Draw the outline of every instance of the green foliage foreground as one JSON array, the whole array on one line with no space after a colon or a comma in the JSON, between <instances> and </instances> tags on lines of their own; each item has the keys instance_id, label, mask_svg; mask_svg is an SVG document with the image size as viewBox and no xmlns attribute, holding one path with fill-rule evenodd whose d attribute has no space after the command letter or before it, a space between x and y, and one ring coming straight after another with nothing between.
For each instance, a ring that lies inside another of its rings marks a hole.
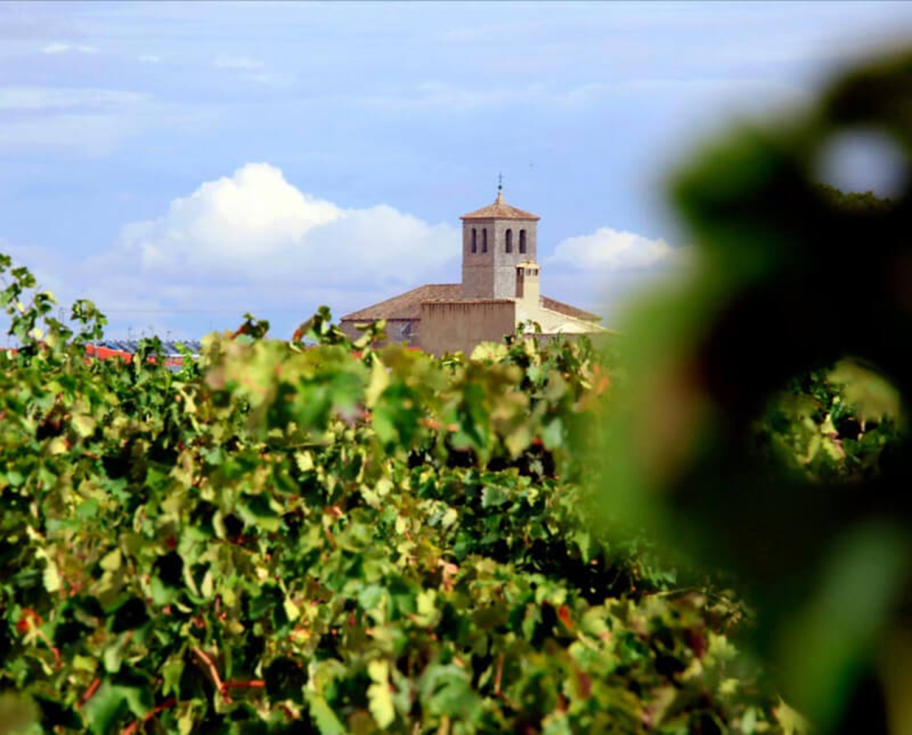
<instances>
[{"instance_id":1,"label":"green foliage foreground","mask_svg":"<svg viewBox=\"0 0 912 735\"><path fill-rule=\"evenodd\" d=\"M628 369L638 377L626 407L613 406L607 451L612 459L604 486L604 504L613 514L717 568L724 564L738 575L757 610L756 649L774 666L784 693L825 733L912 733L912 462L912 436L896 434L897 423L912 400L912 185L912 49L844 74L800 118L737 131L714 142L672 180L673 200L695 239L696 268L689 282L640 306L627 326ZM835 143L860 132L891 142L893 163L906 175L892 201L883 202L870 195L842 195L818 184L817 173ZM819 382L820 371L839 361L835 379L848 386L837 396ZM770 395L788 385L791 401L768 410ZM769 451L756 452L757 422L761 422ZM857 403L860 413L846 415L844 399ZM786 462L769 462L778 453Z\"/></svg>"},{"instance_id":2,"label":"green foliage foreground","mask_svg":"<svg viewBox=\"0 0 912 735\"><path fill-rule=\"evenodd\" d=\"M2 298L23 347L0 358L0 732L301 732L638 732L695 733L792 731L792 711L758 687L727 636L743 616L737 604L704 591L670 590L673 575L648 565L648 550L632 540L613 545L590 530L591 510L581 480L594 471L585 458L598 411L612 389L606 370L585 343L557 342L542 350L524 339L443 360L396 346L372 349L376 327L352 345L322 311L289 342L264 339L267 324L249 319L235 335L210 336L201 359L171 373L156 356L155 339L132 362L86 360L83 344L99 336L104 319L85 302L74 308L75 334L51 317L51 295L31 292L35 280L3 258L0 273L8 276Z\"/></svg>"}]
</instances>

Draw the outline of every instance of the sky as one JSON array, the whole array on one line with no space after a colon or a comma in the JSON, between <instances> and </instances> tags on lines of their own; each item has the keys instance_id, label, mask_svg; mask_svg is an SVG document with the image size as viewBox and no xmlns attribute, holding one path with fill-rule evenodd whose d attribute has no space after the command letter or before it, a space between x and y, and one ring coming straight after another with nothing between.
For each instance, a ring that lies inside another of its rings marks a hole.
<instances>
[{"instance_id":1,"label":"sky","mask_svg":"<svg viewBox=\"0 0 912 735\"><path fill-rule=\"evenodd\" d=\"M94 299L110 320L109 336L190 338L239 326L245 311L270 320L274 337L286 337L322 303L337 317L421 284L460 281L460 216L494 201L500 173L507 202L540 215L538 251L544 294L603 313L610 326L629 295L680 267L688 241L665 202L663 181L699 145L737 121L774 119L799 112L835 72L877 49L912 38L912 3L892 2L395 3L0 2L0 250L31 269L64 306L81 297ZM890 185L850 146L831 183L875 192Z\"/></svg>"}]
</instances>

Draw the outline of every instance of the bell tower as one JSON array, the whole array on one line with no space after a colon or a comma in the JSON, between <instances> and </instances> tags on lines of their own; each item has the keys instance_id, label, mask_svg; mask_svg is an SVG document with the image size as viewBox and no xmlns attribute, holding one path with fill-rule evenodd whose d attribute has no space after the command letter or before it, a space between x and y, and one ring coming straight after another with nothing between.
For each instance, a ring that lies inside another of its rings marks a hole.
<instances>
[{"instance_id":1,"label":"bell tower","mask_svg":"<svg viewBox=\"0 0 912 735\"><path fill-rule=\"evenodd\" d=\"M464 299L513 299L522 297L517 291L517 266L521 263L536 263L537 249L537 223L540 217L505 203L501 179L498 186L497 195L494 203L461 217L463 224L462 284Z\"/></svg>"}]
</instances>

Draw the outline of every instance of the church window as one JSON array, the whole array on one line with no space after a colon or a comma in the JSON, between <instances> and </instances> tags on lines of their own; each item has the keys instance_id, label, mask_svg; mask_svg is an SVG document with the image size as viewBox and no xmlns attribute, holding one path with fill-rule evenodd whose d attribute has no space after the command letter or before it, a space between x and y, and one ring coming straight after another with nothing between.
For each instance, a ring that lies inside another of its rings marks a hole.
<instances>
[{"instance_id":1,"label":"church window","mask_svg":"<svg viewBox=\"0 0 912 735\"><path fill-rule=\"evenodd\" d=\"M520 230L519 252L524 255L527 251L526 229Z\"/></svg>"},{"instance_id":2,"label":"church window","mask_svg":"<svg viewBox=\"0 0 912 735\"><path fill-rule=\"evenodd\" d=\"M472 254L477 253L477 232L475 228L472 229L471 246L471 250Z\"/></svg>"},{"instance_id":3,"label":"church window","mask_svg":"<svg viewBox=\"0 0 912 735\"><path fill-rule=\"evenodd\" d=\"M487 233L487 229L483 227L482 234L482 253L488 253Z\"/></svg>"},{"instance_id":4,"label":"church window","mask_svg":"<svg viewBox=\"0 0 912 735\"><path fill-rule=\"evenodd\" d=\"M507 228L505 236L505 253L512 253L512 230Z\"/></svg>"}]
</instances>

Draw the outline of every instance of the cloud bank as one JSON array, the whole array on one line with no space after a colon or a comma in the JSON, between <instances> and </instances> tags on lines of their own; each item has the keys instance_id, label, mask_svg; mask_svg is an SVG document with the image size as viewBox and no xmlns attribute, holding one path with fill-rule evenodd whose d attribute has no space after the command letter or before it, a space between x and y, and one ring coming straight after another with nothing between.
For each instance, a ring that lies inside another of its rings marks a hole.
<instances>
[{"instance_id":1,"label":"cloud bank","mask_svg":"<svg viewBox=\"0 0 912 735\"><path fill-rule=\"evenodd\" d=\"M649 239L641 235L608 227L601 227L592 234L568 238L559 243L552 256L547 259L546 263L565 268L595 272L612 272L655 269L664 265L669 265L679 257L679 250L671 246L663 239Z\"/></svg>"},{"instance_id":2,"label":"cloud bank","mask_svg":"<svg viewBox=\"0 0 912 735\"><path fill-rule=\"evenodd\" d=\"M460 231L451 225L429 223L386 204L351 209L307 193L290 183L280 169L267 163L247 163L231 175L202 183L195 191L173 200L160 217L123 225L112 247L83 261L69 260L45 248L3 246L6 251L37 273L42 284L54 290L62 304L83 297L94 300L111 321L110 335L123 336L140 328L187 337L199 336L212 329L236 327L245 310L272 320L276 336L286 335L321 304L330 304L336 317L426 282L454 282L459 279Z\"/></svg>"},{"instance_id":3,"label":"cloud bank","mask_svg":"<svg viewBox=\"0 0 912 735\"><path fill-rule=\"evenodd\" d=\"M693 250L691 246L675 247L661 238L651 239L642 235L605 226L597 229L593 233L565 239L558 244L552 255L544 260L546 266L542 284L554 290L554 296L568 299L605 316L609 325L617 325L625 307L644 292L670 284L677 278L687 275L689 266L693 265Z\"/></svg>"},{"instance_id":4,"label":"cloud bank","mask_svg":"<svg viewBox=\"0 0 912 735\"><path fill-rule=\"evenodd\" d=\"M361 209L347 209L299 190L286 180L281 170L267 163L250 163L236 170L232 176L204 183L191 195L173 200L167 211L157 219L127 224L120 233L116 250L118 258L131 261L149 278L168 278L170 283L222 278L267 286L271 284L297 284L305 297L307 286L363 287L365 282L377 286L413 283L419 279L442 274L447 263L459 255L460 241L458 230L448 225L431 225L385 204Z\"/></svg>"}]
</instances>

